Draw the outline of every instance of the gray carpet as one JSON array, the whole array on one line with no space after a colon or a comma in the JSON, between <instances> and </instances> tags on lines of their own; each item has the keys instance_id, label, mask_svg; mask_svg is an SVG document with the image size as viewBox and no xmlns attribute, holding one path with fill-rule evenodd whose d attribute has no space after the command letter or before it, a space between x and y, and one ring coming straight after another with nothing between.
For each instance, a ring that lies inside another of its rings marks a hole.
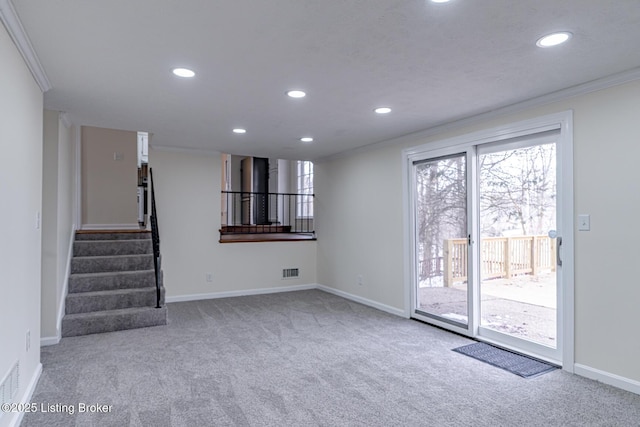
<instances>
[{"instance_id":1,"label":"gray carpet","mask_svg":"<svg viewBox=\"0 0 640 427\"><path fill-rule=\"evenodd\" d=\"M113 405L110 414L74 413L26 414L22 426L359 426L636 426L640 424L640 396L557 370L533 379L524 379L450 350L473 341L417 322L393 316L317 290L169 304L169 325L63 339L59 345L41 349L44 370L32 402L74 405L81 403Z\"/></svg>"}]
</instances>

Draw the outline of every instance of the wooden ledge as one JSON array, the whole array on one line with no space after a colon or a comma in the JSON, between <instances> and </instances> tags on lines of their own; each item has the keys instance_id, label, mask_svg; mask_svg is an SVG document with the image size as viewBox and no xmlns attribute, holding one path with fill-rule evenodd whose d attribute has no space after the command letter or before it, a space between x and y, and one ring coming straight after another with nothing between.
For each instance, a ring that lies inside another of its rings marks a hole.
<instances>
[{"instance_id":1,"label":"wooden ledge","mask_svg":"<svg viewBox=\"0 0 640 427\"><path fill-rule=\"evenodd\" d=\"M246 234L222 234L220 237L219 243L244 243L267 242L280 242L303 241L317 241L315 235L311 234L285 233L250 233Z\"/></svg>"}]
</instances>

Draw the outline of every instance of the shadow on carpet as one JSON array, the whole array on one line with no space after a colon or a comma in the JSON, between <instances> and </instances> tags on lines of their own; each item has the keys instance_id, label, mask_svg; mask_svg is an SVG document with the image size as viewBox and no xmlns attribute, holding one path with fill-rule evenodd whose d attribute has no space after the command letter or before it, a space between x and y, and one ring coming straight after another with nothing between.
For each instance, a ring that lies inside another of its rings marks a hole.
<instances>
[{"instance_id":1,"label":"shadow on carpet","mask_svg":"<svg viewBox=\"0 0 640 427\"><path fill-rule=\"evenodd\" d=\"M482 342L479 342L452 349L454 351L460 353L502 369L520 376L524 378L533 378L559 368L557 366L526 356L511 352Z\"/></svg>"}]
</instances>

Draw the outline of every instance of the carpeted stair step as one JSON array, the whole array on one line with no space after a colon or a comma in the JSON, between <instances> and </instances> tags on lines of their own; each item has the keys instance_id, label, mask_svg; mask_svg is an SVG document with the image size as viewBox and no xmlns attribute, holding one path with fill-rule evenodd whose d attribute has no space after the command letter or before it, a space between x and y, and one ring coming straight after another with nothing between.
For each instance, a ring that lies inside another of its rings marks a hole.
<instances>
[{"instance_id":1,"label":"carpeted stair step","mask_svg":"<svg viewBox=\"0 0 640 427\"><path fill-rule=\"evenodd\" d=\"M157 296L152 239L150 232L126 231L120 232L110 231L77 232L73 248L74 256L71 260L71 272L68 284L68 294L65 301L65 315L62 322L62 336L66 337L91 334L160 325L165 325L167 321L167 306L157 309ZM163 306L165 290L162 281L162 271L159 270L160 299Z\"/></svg>"},{"instance_id":2,"label":"carpeted stair step","mask_svg":"<svg viewBox=\"0 0 640 427\"><path fill-rule=\"evenodd\" d=\"M131 232L87 232L81 231L83 232L76 232L75 241L96 240L122 240L145 239L151 239L151 233L146 231L144 232L135 231Z\"/></svg>"},{"instance_id":3,"label":"carpeted stair step","mask_svg":"<svg viewBox=\"0 0 640 427\"><path fill-rule=\"evenodd\" d=\"M68 337L92 334L147 327L153 326L166 325L167 321L167 311L166 305L161 308L149 307L142 307L74 314L65 315L62 322L62 337Z\"/></svg>"},{"instance_id":4,"label":"carpeted stair step","mask_svg":"<svg viewBox=\"0 0 640 427\"><path fill-rule=\"evenodd\" d=\"M70 275L69 282L69 293L92 292L113 290L138 288L155 287L155 273L152 268L151 270L144 270L117 272L85 273L74 274ZM162 272L160 272L160 284L162 284Z\"/></svg>"},{"instance_id":5,"label":"carpeted stair step","mask_svg":"<svg viewBox=\"0 0 640 427\"><path fill-rule=\"evenodd\" d=\"M77 293L68 294L65 303L65 310L66 314L72 314L92 312L112 310L137 307L152 307L156 306L157 293L155 286L153 287L115 290ZM163 288L161 288L161 298L163 292Z\"/></svg>"},{"instance_id":6,"label":"carpeted stair step","mask_svg":"<svg viewBox=\"0 0 640 427\"><path fill-rule=\"evenodd\" d=\"M149 254L153 252L152 239L132 239L130 240L82 240L74 242L73 252L75 257L96 256L124 255L141 254Z\"/></svg>"},{"instance_id":7,"label":"carpeted stair step","mask_svg":"<svg viewBox=\"0 0 640 427\"><path fill-rule=\"evenodd\" d=\"M144 270L149 270L154 268L153 263L153 254L144 254L142 255L129 255L107 256L74 257L71 261L71 274L82 273L89 273L110 272L121 271Z\"/></svg>"}]
</instances>

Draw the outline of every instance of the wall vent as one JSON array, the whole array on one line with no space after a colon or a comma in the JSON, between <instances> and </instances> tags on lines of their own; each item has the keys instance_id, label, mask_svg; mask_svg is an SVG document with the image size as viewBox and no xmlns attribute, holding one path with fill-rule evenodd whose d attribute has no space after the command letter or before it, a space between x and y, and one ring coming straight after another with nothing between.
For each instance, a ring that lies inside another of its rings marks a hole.
<instances>
[{"instance_id":1,"label":"wall vent","mask_svg":"<svg viewBox=\"0 0 640 427\"><path fill-rule=\"evenodd\" d=\"M11 403L13 399L16 395L18 391L19 387L19 362L18 360L10 371L5 377L0 384L0 404Z\"/></svg>"},{"instance_id":2,"label":"wall vent","mask_svg":"<svg viewBox=\"0 0 640 427\"><path fill-rule=\"evenodd\" d=\"M298 278L299 276L299 268L291 268L287 269L283 269L282 272L282 279L289 279Z\"/></svg>"}]
</instances>

